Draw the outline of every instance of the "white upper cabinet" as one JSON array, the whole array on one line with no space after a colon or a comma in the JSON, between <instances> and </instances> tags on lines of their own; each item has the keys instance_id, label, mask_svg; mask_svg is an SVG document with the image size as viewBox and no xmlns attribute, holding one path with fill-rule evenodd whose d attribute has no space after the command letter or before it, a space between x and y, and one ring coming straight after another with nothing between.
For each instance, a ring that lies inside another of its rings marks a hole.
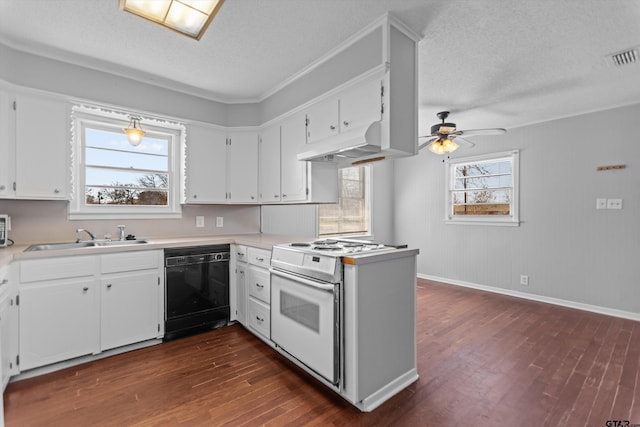
<instances>
[{"instance_id":1,"label":"white upper cabinet","mask_svg":"<svg viewBox=\"0 0 640 427\"><path fill-rule=\"evenodd\" d=\"M227 178L228 202L235 203L258 203L258 133L253 131L236 131L228 134L229 141L227 151Z\"/></svg>"},{"instance_id":2,"label":"white upper cabinet","mask_svg":"<svg viewBox=\"0 0 640 427\"><path fill-rule=\"evenodd\" d=\"M307 112L307 142L312 143L338 134L339 130L339 103L338 99L332 98L312 105Z\"/></svg>"},{"instance_id":3,"label":"white upper cabinet","mask_svg":"<svg viewBox=\"0 0 640 427\"><path fill-rule=\"evenodd\" d=\"M259 174L260 202L264 203L277 202L281 201L281 126L278 124L265 129L261 134L259 156Z\"/></svg>"},{"instance_id":4,"label":"white upper cabinet","mask_svg":"<svg viewBox=\"0 0 640 427\"><path fill-rule=\"evenodd\" d=\"M14 135L15 127L15 112L13 108L14 97L4 87L0 85L0 198L5 197L15 197L13 187L15 180L15 145L14 143L15 139Z\"/></svg>"},{"instance_id":5,"label":"white upper cabinet","mask_svg":"<svg viewBox=\"0 0 640 427\"><path fill-rule=\"evenodd\" d=\"M19 198L44 199L68 199L69 146L70 112L68 104L61 100L34 94L18 93L16 103L16 178L15 195Z\"/></svg>"},{"instance_id":6,"label":"white upper cabinet","mask_svg":"<svg viewBox=\"0 0 640 427\"><path fill-rule=\"evenodd\" d=\"M280 157L281 171L281 200L284 202L298 202L307 200L307 162L297 161L297 154L303 150L306 141L305 136L305 119L303 114L297 114L283 121L281 125L281 153Z\"/></svg>"},{"instance_id":7,"label":"white upper cabinet","mask_svg":"<svg viewBox=\"0 0 640 427\"><path fill-rule=\"evenodd\" d=\"M346 90L340 97L340 131L341 133L362 127L367 127L376 121L382 120L382 83L378 80L373 81L360 84Z\"/></svg>"},{"instance_id":8,"label":"white upper cabinet","mask_svg":"<svg viewBox=\"0 0 640 427\"><path fill-rule=\"evenodd\" d=\"M225 203L227 194L226 185L226 177L227 163L226 155L227 147L227 133L211 127L189 125L187 132L187 156L186 169L187 203Z\"/></svg>"},{"instance_id":9,"label":"white upper cabinet","mask_svg":"<svg viewBox=\"0 0 640 427\"><path fill-rule=\"evenodd\" d=\"M374 80L368 82L357 84L334 97L325 100L311 106L307 111L307 143L312 143L355 129L368 126L382 118L382 84L380 80Z\"/></svg>"}]
</instances>

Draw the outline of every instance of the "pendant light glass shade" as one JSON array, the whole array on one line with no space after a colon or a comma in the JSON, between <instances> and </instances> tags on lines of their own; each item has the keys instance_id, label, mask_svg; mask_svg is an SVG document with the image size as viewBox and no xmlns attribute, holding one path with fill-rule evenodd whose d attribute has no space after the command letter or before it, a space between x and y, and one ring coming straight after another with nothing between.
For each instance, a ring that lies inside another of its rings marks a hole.
<instances>
[{"instance_id":1,"label":"pendant light glass shade","mask_svg":"<svg viewBox=\"0 0 640 427\"><path fill-rule=\"evenodd\" d=\"M427 147L432 152L440 155L453 152L460 146L452 140L448 138L444 139L445 140L440 139L435 141Z\"/></svg>"},{"instance_id":2,"label":"pendant light glass shade","mask_svg":"<svg viewBox=\"0 0 640 427\"><path fill-rule=\"evenodd\" d=\"M146 132L140 127L140 123L141 118L130 116L130 123L128 127L124 129L124 131L130 144L133 146L138 146L141 142Z\"/></svg>"}]
</instances>

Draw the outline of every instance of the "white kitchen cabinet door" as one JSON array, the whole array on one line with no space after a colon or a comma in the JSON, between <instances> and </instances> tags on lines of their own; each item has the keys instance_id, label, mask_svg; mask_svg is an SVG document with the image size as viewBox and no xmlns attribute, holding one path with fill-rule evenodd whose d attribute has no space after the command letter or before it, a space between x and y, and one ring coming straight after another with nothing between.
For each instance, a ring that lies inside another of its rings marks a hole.
<instances>
[{"instance_id":1,"label":"white kitchen cabinet door","mask_svg":"<svg viewBox=\"0 0 640 427\"><path fill-rule=\"evenodd\" d=\"M82 279L60 280L42 285L21 288L19 292L20 299L19 324L20 370L23 371L45 365L97 352L99 348L98 320L97 285L92 278L80 278Z\"/></svg>"},{"instance_id":2,"label":"white kitchen cabinet door","mask_svg":"<svg viewBox=\"0 0 640 427\"><path fill-rule=\"evenodd\" d=\"M68 199L69 143L69 131L71 122L68 105L64 101L39 95L18 93L16 101L16 182L15 193L17 198L46 199Z\"/></svg>"},{"instance_id":3,"label":"white kitchen cabinet door","mask_svg":"<svg viewBox=\"0 0 640 427\"><path fill-rule=\"evenodd\" d=\"M313 105L309 108L306 115L307 123L307 143L313 143L326 138L337 135L339 131L339 108L337 99L332 98Z\"/></svg>"},{"instance_id":4,"label":"white kitchen cabinet door","mask_svg":"<svg viewBox=\"0 0 640 427\"><path fill-rule=\"evenodd\" d=\"M260 203L279 202L281 199L281 181L280 177L281 163L280 159L281 147L281 142L280 125L275 125L264 130L261 135L259 157L259 173Z\"/></svg>"},{"instance_id":5,"label":"white kitchen cabinet door","mask_svg":"<svg viewBox=\"0 0 640 427\"><path fill-rule=\"evenodd\" d=\"M189 125L187 131L187 150L186 171L187 203L226 203L226 177L227 163L226 152L227 148L226 141L226 133L213 128L203 126Z\"/></svg>"},{"instance_id":6,"label":"white kitchen cabinet door","mask_svg":"<svg viewBox=\"0 0 640 427\"><path fill-rule=\"evenodd\" d=\"M240 131L229 134L229 144L227 148L227 189L229 196L227 201L233 203L258 203L258 132L251 132Z\"/></svg>"},{"instance_id":7,"label":"white kitchen cabinet door","mask_svg":"<svg viewBox=\"0 0 640 427\"><path fill-rule=\"evenodd\" d=\"M236 295L237 299L236 308L236 313L237 321L243 325L247 326L246 319L247 303L246 280L247 263L238 262L236 268L236 280L235 284L236 288Z\"/></svg>"},{"instance_id":8,"label":"white kitchen cabinet door","mask_svg":"<svg viewBox=\"0 0 640 427\"><path fill-rule=\"evenodd\" d=\"M0 198L7 197L14 197L13 185L15 181L15 112L13 108L14 97L4 88L0 85Z\"/></svg>"},{"instance_id":9,"label":"white kitchen cabinet door","mask_svg":"<svg viewBox=\"0 0 640 427\"><path fill-rule=\"evenodd\" d=\"M382 114L382 96L381 91L382 83L378 80L373 81L358 85L345 91L340 97L340 132L346 132L352 129L367 127L376 121L381 120Z\"/></svg>"},{"instance_id":10,"label":"white kitchen cabinet door","mask_svg":"<svg viewBox=\"0 0 640 427\"><path fill-rule=\"evenodd\" d=\"M159 294L160 290L158 271L151 270L142 272L117 274L102 276L101 285L101 314L100 331L101 343L100 347L102 351L158 337L161 317L159 313Z\"/></svg>"},{"instance_id":11,"label":"white kitchen cabinet door","mask_svg":"<svg viewBox=\"0 0 640 427\"><path fill-rule=\"evenodd\" d=\"M281 126L281 156L280 160L281 170L281 200L284 202L292 202L305 201L307 198L307 162L297 160L297 154L305 150L305 118L303 114L299 114L291 117L284 121Z\"/></svg>"}]
</instances>

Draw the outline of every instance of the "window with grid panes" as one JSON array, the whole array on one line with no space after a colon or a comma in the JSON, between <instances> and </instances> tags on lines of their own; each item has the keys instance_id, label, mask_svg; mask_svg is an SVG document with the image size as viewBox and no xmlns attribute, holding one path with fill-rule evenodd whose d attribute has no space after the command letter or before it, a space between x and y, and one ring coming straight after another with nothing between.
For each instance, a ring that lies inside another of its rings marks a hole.
<instances>
[{"instance_id":1,"label":"window with grid panes","mask_svg":"<svg viewBox=\"0 0 640 427\"><path fill-rule=\"evenodd\" d=\"M327 204L319 205L318 211L319 217L319 236L345 236L366 235L370 234L370 207L369 196L370 166L365 165L361 166L344 168L338 170L339 199L337 204Z\"/></svg>"}]
</instances>

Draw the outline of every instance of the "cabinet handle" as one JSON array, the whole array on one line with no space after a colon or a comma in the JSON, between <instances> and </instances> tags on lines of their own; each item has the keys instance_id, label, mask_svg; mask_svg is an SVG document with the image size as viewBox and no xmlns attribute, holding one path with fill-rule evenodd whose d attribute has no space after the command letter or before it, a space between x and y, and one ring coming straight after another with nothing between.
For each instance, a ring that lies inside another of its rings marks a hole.
<instances>
[{"instance_id":1,"label":"cabinet handle","mask_svg":"<svg viewBox=\"0 0 640 427\"><path fill-rule=\"evenodd\" d=\"M343 125L347 127L350 125L350 122L346 121L343 121Z\"/></svg>"},{"instance_id":2,"label":"cabinet handle","mask_svg":"<svg viewBox=\"0 0 640 427\"><path fill-rule=\"evenodd\" d=\"M251 200L254 200L256 198L253 196L251 196Z\"/></svg>"},{"instance_id":3,"label":"cabinet handle","mask_svg":"<svg viewBox=\"0 0 640 427\"><path fill-rule=\"evenodd\" d=\"M285 198L288 196L286 194L282 194L282 197Z\"/></svg>"},{"instance_id":4,"label":"cabinet handle","mask_svg":"<svg viewBox=\"0 0 640 427\"><path fill-rule=\"evenodd\" d=\"M274 195L274 198L278 198L279 197L276 193L276 195Z\"/></svg>"},{"instance_id":5,"label":"cabinet handle","mask_svg":"<svg viewBox=\"0 0 640 427\"><path fill-rule=\"evenodd\" d=\"M256 257L256 260L260 262L264 262L264 258Z\"/></svg>"},{"instance_id":6,"label":"cabinet handle","mask_svg":"<svg viewBox=\"0 0 640 427\"><path fill-rule=\"evenodd\" d=\"M59 194L60 193L59 188L58 190L57 188L53 190L54 194Z\"/></svg>"},{"instance_id":7,"label":"cabinet handle","mask_svg":"<svg viewBox=\"0 0 640 427\"><path fill-rule=\"evenodd\" d=\"M197 199L197 195L195 193L193 196L193 199Z\"/></svg>"},{"instance_id":8,"label":"cabinet handle","mask_svg":"<svg viewBox=\"0 0 640 427\"><path fill-rule=\"evenodd\" d=\"M6 189L5 185L0 185L0 191L4 191Z\"/></svg>"},{"instance_id":9,"label":"cabinet handle","mask_svg":"<svg viewBox=\"0 0 640 427\"><path fill-rule=\"evenodd\" d=\"M264 288L264 285L262 285L258 283L256 283L256 287L261 288L261 289Z\"/></svg>"},{"instance_id":10,"label":"cabinet handle","mask_svg":"<svg viewBox=\"0 0 640 427\"><path fill-rule=\"evenodd\" d=\"M8 279L2 279L2 282L1 280L0 285L4 285L8 283Z\"/></svg>"},{"instance_id":11,"label":"cabinet handle","mask_svg":"<svg viewBox=\"0 0 640 427\"><path fill-rule=\"evenodd\" d=\"M83 287L83 292L86 292L90 289L88 287Z\"/></svg>"},{"instance_id":12,"label":"cabinet handle","mask_svg":"<svg viewBox=\"0 0 640 427\"><path fill-rule=\"evenodd\" d=\"M243 253L237 252L237 256L239 257L243 257L245 255Z\"/></svg>"},{"instance_id":13,"label":"cabinet handle","mask_svg":"<svg viewBox=\"0 0 640 427\"><path fill-rule=\"evenodd\" d=\"M256 316L256 320L258 320L260 322L264 322L264 319L259 317L260 316Z\"/></svg>"},{"instance_id":14,"label":"cabinet handle","mask_svg":"<svg viewBox=\"0 0 640 427\"><path fill-rule=\"evenodd\" d=\"M112 284L107 284L106 288L107 286L107 289L110 289L112 286Z\"/></svg>"},{"instance_id":15,"label":"cabinet handle","mask_svg":"<svg viewBox=\"0 0 640 427\"><path fill-rule=\"evenodd\" d=\"M330 130L334 131L336 128L336 126L332 125L330 125Z\"/></svg>"}]
</instances>

